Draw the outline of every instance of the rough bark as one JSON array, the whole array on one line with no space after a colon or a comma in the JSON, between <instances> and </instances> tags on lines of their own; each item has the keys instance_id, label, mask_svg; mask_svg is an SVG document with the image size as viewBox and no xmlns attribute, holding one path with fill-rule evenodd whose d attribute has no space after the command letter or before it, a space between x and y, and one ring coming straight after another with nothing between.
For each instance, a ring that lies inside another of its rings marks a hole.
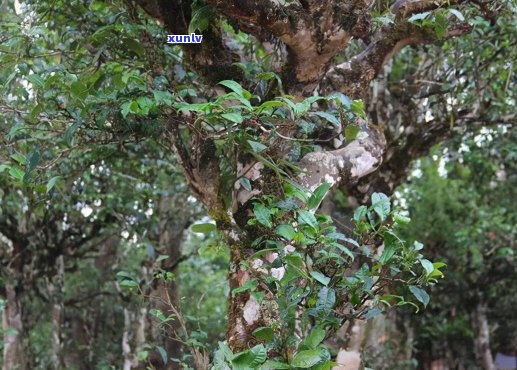
<instances>
[{"instance_id":1,"label":"rough bark","mask_svg":"<svg viewBox=\"0 0 517 370\"><path fill-rule=\"evenodd\" d=\"M14 226L10 229L5 229L1 232L12 231L7 235L11 243L4 249L10 252L10 262L4 267L7 274L4 285L4 293L5 305L2 314L2 328L4 332L3 363L2 370L25 370L27 367L27 358L23 343L24 333L23 310L21 299L22 287L22 281L25 250L27 242L24 238L15 238L17 231ZM3 245L4 241L0 240Z\"/></svg>"},{"instance_id":2,"label":"rough bark","mask_svg":"<svg viewBox=\"0 0 517 370\"><path fill-rule=\"evenodd\" d=\"M346 332L346 339L347 343L344 348L340 349L336 358L337 366L333 367L333 370L363 370L363 365L361 353L363 349L363 342L365 338L366 322L363 320L354 320L347 323L345 328Z\"/></svg>"},{"instance_id":3,"label":"rough bark","mask_svg":"<svg viewBox=\"0 0 517 370\"><path fill-rule=\"evenodd\" d=\"M62 254L57 260L57 274L55 277L54 282L48 282L47 287L50 299L50 306L52 330L52 350L51 359L55 369L62 369L64 365L62 354L63 345L62 340L62 335L61 331L63 318L63 298L64 276L64 260Z\"/></svg>"},{"instance_id":4,"label":"rough bark","mask_svg":"<svg viewBox=\"0 0 517 370\"><path fill-rule=\"evenodd\" d=\"M25 351L24 353L22 342L24 330L23 321L23 317L21 301L15 285L11 282L7 281L4 287L6 301L2 315L2 326L4 333L3 363L2 370L24 370L27 368Z\"/></svg>"},{"instance_id":5,"label":"rough bark","mask_svg":"<svg viewBox=\"0 0 517 370\"><path fill-rule=\"evenodd\" d=\"M298 96L309 96L317 88L324 92L340 91L351 97L364 97L369 83L375 78L383 64L406 45L437 42L437 38L430 28L417 26L406 21L411 15L447 6L469 2L464 0L446 1L422 0L418 1L404 0L397 1L391 9L394 15L394 23L383 27L375 32L372 31L371 11L375 2L371 0L325 1L307 1L293 2L287 5L274 0L234 0L230 1L208 0L210 4L218 14L225 16L235 27L254 36L267 45L272 39L284 45L287 54L282 69L283 85L290 94ZM203 33L203 43L199 45L182 45L191 67L213 83L223 79L240 79L243 73L232 65L242 57L226 44L224 34L215 21ZM186 1L138 0L138 4L152 16L162 21L169 32L176 34L186 34L192 15L190 4ZM331 67L332 59L346 49L353 38L363 39L367 45L364 51L336 67ZM450 37L471 31L467 25L450 26L445 37Z\"/></svg>"},{"instance_id":6,"label":"rough bark","mask_svg":"<svg viewBox=\"0 0 517 370\"><path fill-rule=\"evenodd\" d=\"M214 84L224 79L233 78L242 78L242 71L232 64L239 60L235 55L233 50L227 46L224 42L223 32L217 24L211 24L208 29L203 31L203 42L200 44L185 44L181 45L185 53L185 58L191 68L207 79L207 81ZM163 23L166 30L171 34L179 35L188 34L188 27L192 17L191 1L179 0L172 1L160 0L137 0L136 3L142 7L148 14Z\"/></svg>"},{"instance_id":7,"label":"rough bark","mask_svg":"<svg viewBox=\"0 0 517 370\"><path fill-rule=\"evenodd\" d=\"M473 325L475 333L474 344L475 342L475 348L480 364L484 370L495 370L493 359L490 347L490 327L488 321L486 304L482 303L478 303L475 308L473 319Z\"/></svg>"}]
</instances>

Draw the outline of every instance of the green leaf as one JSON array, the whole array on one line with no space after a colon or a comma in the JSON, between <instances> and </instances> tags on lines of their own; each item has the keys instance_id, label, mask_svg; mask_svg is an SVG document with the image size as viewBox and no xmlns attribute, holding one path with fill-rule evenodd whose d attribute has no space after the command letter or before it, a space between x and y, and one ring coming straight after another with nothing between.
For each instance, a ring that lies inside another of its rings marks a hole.
<instances>
[{"instance_id":1,"label":"green leaf","mask_svg":"<svg viewBox=\"0 0 517 370\"><path fill-rule=\"evenodd\" d=\"M202 233L207 234L215 230L216 230L216 225L212 223L203 223L199 224L196 224L192 225L191 230L194 232L198 233Z\"/></svg>"},{"instance_id":2,"label":"green leaf","mask_svg":"<svg viewBox=\"0 0 517 370\"><path fill-rule=\"evenodd\" d=\"M267 343L267 342L271 342L274 338L275 334L273 330L269 327L262 327L255 329L252 333L252 335L256 337L258 339Z\"/></svg>"},{"instance_id":3,"label":"green leaf","mask_svg":"<svg viewBox=\"0 0 517 370\"><path fill-rule=\"evenodd\" d=\"M125 280L123 280L119 283L120 287L132 289L133 288L138 288L139 286L139 285L136 281L127 279Z\"/></svg>"},{"instance_id":4,"label":"green leaf","mask_svg":"<svg viewBox=\"0 0 517 370\"><path fill-rule=\"evenodd\" d=\"M457 17L461 22L465 21L465 18L461 12L455 9L451 9L453 8L449 9L448 9L450 13Z\"/></svg>"},{"instance_id":5,"label":"green leaf","mask_svg":"<svg viewBox=\"0 0 517 370\"><path fill-rule=\"evenodd\" d=\"M46 193L48 193L56 186L57 182L61 180L61 176L57 176L53 177L47 182L46 187Z\"/></svg>"},{"instance_id":6,"label":"green leaf","mask_svg":"<svg viewBox=\"0 0 517 370\"><path fill-rule=\"evenodd\" d=\"M395 254L397 250L398 245L398 241L395 235L389 232L388 231L385 235L384 245L384 249L382 254L379 259L379 262L383 265L387 264L392 258Z\"/></svg>"},{"instance_id":7,"label":"green leaf","mask_svg":"<svg viewBox=\"0 0 517 370\"><path fill-rule=\"evenodd\" d=\"M241 177L239 180L239 182L243 187L245 190L250 191L252 190L252 187L249 179L244 177Z\"/></svg>"},{"instance_id":8,"label":"green leaf","mask_svg":"<svg viewBox=\"0 0 517 370\"><path fill-rule=\"evenodd\" d=\"M130 112L131 106L131 102L126 102L122 104L121 108L121 112L124 118L128 117L127 116Z\"/></svg>"},{"instance_id":9,"label":"green leaf","mask_svg":"<svg viewBox=\"0 0 517 370\"><path fill-rule=\"evenodd\" d=\"M219 83L219 84L224 86L231 90L240 96L243 97L248 100L252 97L252 94L241 86L240 84L234 81L230 80L224 80L220 82Z\"/></svg>"},{"instance_id":10,"label":"green leaf","mask_svg":"<svg viewBox=\"0 0 517 370\"><path fill-rule=\"evenodd\" d=\"M446 18L443 14L443 13L440 12L435 14L434 27L435 32L438 38L439 39L443 39L446 33L448 23Z\"/></svg>"},{"instance_id":11,"label":"green leaf","mask_svg":"<svg viewBox=\"0 0 517 370\"><path fill-rule=\"evenodd\" d=\"M271 214L270 210L263 205L259 203L255 203L254 206L254 214L258 222L267 227L270 228L272 227Z\"/></svg>"},{"instance_id":12,"label":"green leaf","mask_svg":"<svg viewBox=\"0 0 517 370\"><path fill-rule=\"evenodd\" d=\"M88 95L88 89L83 83L79 81L76 81L71 84L71 89L72 95L81 100L84 100Z\"/></svg>"},{"instance_id":13,"label":"green leaf","mask_svg":"<svg viewBox=\"0 0 517 370\"><path fill-rule=\"evenodd\" d=\"M257 78L263 81L267 81L275 78L278 76L273 72L262 72L257 75Z\"/></svg>"},{"instance_id":14,"label":"green leaf","mask_svg":"<svg viewBox=\"0 0 517 370\"><path fill-rule=\"evenodd\" d=\"M330 189L331 185L330 183L326 183L321 184L313 193L309 199L308 203L307 205L309 209L316 209L324 198Z\"/></svg>"},{"instance_id":15,"label":"green leaf","mask_svg":"<svg viewBox=\"0 0 517 370\"><path fill-rule=\"evenodd\" d=\"M167 364L168 356L166 351L163 347L159 346L156 346L156 350L157 349L164 364Z\"/></svg>"},{"instance_id":16,"label":"green leaf","mask_svg":"<svg viewBox=\"0 0 517 370\"><path fill-rule=\"evenodd\" d=\"M425 246L421 243L417 241L414 241L413 245L413 249L416 251L422 250L424 247Z\"/></svg>"},{"instance_id":17,"label":"green leaf","mask_svg":"<svg viewBox=\"0 0 517 370\"><path fill-rule=\"evenodd\" d=\"M333 232L326 235L329 238L336 240L341 240L353 245L353 246L358 247L360 247L359 243L355 240L351 238L350 238L343 234L338 232Z\"/></svg>"},{"instance_id":18,"label":"green leaf","mask_svg":"<svg viewBox=\"0 0 517 370\"><path fill-rule=\"evenodd\" d=\"M359 207L354 211L353 220L357 223L363 219L366 215L368 211L366 205L365 207L364 205Z\"/></svg>"},{"instance_id":19,"label":"green leaf","mask_svg":"<svg viewBox=\"0 0 517 370\"><path fill-rule=\"evenodd\" d=\"M324 287L323 286L318 295L317 308L318 310L329 311L332 309L335 303L336 299L335 290L330 288Z\"/></svg>"},{"instance_id":20,"label":"green leaf","mask_svg":"<svg viewBox=\"0 0 517 370\"><path fill-rule=\"evenodd\" d=\"M439 269L446 266L446 264L442 262L436 262L434 263L433 264L433 272L428 276L431 278L439 277L443 279L444 275Z\"/></svg>"},{"instance_id":21,"label":"green leaf","mask_svg":"<svg viewBox=\"0 0 517 370\"><path fill-rule=\"evenodd\" d=\"M250 99L245 98L234 92L232 92L221 96L216 100L219 101L226 100L226 101L235 99L239 101L242 105L242 107L247 109L247 110L251 111L253 108L249 100ZM238 107L240 106L235 106Z\"/></svg>"},{"instance_id":22,"label":"green leaf","mask_svg":"<svg viewBox=\"0 0 517 370\"><path fill-rule=\"evenodd\" d=\"M14 178L20 181L23 181L25 174L25 172L24 171L20 169L15 167L11 167L9 170L9 174Z\"/></svg>"},{"instance_id":23,"label":"green leaf","mask_svg":"<svg viewBox=\"0 0 517 370\"><path fill-rule=\"evenodd\" d=\"M281 101L274 100L272 101L266 101L256 108L255 108L259 113L266 109L271 108L273 108L286 105L285 103Z\"/></svg>"},{"instance_id":24,"label":"green leaf","mask_svg":"<svg viewBox=\"0 0 517 370\"><path fill-rule=\"evenodd\" d=\"M338 127L341 125L339 119L333 115L326 112L314 112L313 114L326 120L336 127Z\"/></svg>"},{"instance_id":25,"label":"green leaf","mask_svg":"<svg viewBox=\"0 0 517 370\"><path fill-rule=\"evenodd\" d=\"M142 46L140 42L132 38L125 38L123 39L124 45L125 45L139 57L143 57L145 54L145 50L143 46Z\"/></svg>"},{"instance_id":26,"label":"green leaf","mask_svg":"<svg viewBox=\"0 0 517 370\"><path fill-rule=\"evenodd\" d=\"M120 271L116 273L116 275L118 278L122 278L133 279L132 275L125 271Z\"/></svg>"},{"instance_id":27,"label":"green leaf","mask_svg":"<svg viewBox=\"0 0 517 370\"><path fill-rule=\"evenodd\" d=\"M311 367L319 363L322 359L320 356L320 352L316 349L307 350L301 351L296 354L291 362L291 366L306 369Z\"/></svg>"},{"instance_id":28,"label":"green leaf","mask_svg":"<svg viewBox=\"0 0 517 370\"><path fill-rule=\"evenodd\" d=\"M259 153L267 149L267 146L261 143L255 141L249 140L247 140L247 141L251 148L254 153Z\"/></svg>"},{"instance_id":29,"label":"green leaf","mask_svg":"<svg viewBox=\"0 0 517 370\"><path fill-rule=\"evenodd\" d=\"M27 75L27 80L32 83L32 85L36 88L43 88L44 86L44 81L42 77L36 74L32 74L28 76Z\"/></svg>"},{"instance_id":30,"label":"green leaf","mask_svg":"<svg viewBox=\"0 0 517 370\"><path fill-rule=\"evenodd\" d=\"M306 203L308 202L308 198L306 194L305 189L293 182L287 182L284 186L284 190L287 196L293 196L297 198L303 202Z\"/></svg>"},{"instance_id":31,"label":"green leaf","mask_svg":"<svg viewBox=\"0 0 517 370\"><path fill-rule=\"evenodd\" d=\"M225 119L235 123L239 124L243 122L243 118L241 114L233 112L229 112L231 113L227 113L221 114L221 117L225 118Z\"/></svg>"},{"instance_id":32,"label":"green leaf","mask_svg":"<svg viewBox=\"0 0 517 370\"><path fill-rule=\"evenodd\" d=\"M344 131L345 133L345 137L347 142L349 142L355 139L360 131L360 127L357 125L347 125L347 126Z\"/></svg>"},{"instance_id":33,"label":"green leaf","mask_svg":"<svg viewBox=\"0 0 517 370\"><path fill-rule=\"evenodd\" d=\"M318 222L313 214L305 210L299 210L298 213L298 222L301 224L306 224L313 227L315 229L317 229L319 225Z\"/></svg>"},{"instance_id":34,"label":"green leaf","mask_svg":"<svg viewBox=\"0 0 517 370\"><path fill-rule=\"evenodd\" d=\"M188 34L195 33L196 31L203 32L208 28L211 21L215 14L214 10L211 6L207 5L192 11L191 21L188 27Z\"/></svg>"},{"instance_id":35,"label":"green leaf","mask_svg":"<svg viewBox=\"0 0 517 370\"><path fill-rule=\"evenodd\" d=\"M137 98L137 103L139 108L137 112L143 115L144 115L148 114L151 109L154 108L154 101L149 98L145 96L142 96Z\"/></svg>"},{"instance_id":36,"label":"green leaf","mask_svg":"<svg viewBox=\"0 0 517 370\"><path fill-rule=\"evenodd\" d=\"M35 169L38 164L40 159L40 155L38 151L39 150L32 150L27 156L27 164L29 171Z\"/></svg>"},{"instance_id":37,"label":"green leaf","mask_svg":"<svg viewBox=\"0 0 517 370\"><path fill-rule=\"evenodd\" d=\"M410 223L411 219L398 213L393 214L393 218L394 222L400 225L406 225Z\"/></svg>"},{"instance_id":38,"label":"green leaf","mask_svg":"<svg viewBox=\"0 0 517 370\"><path fill-rule=\"evenodd\" d=\"M244 370L255 369L265 362L267 358L267 352L265 346L261 344L254 347L249 350L241 352L235 355L231 361L233 366L234 370Z\"/></svg>"},{"instance_id":39,"label":"green leaf","mask_svg":"<svg viewBox=\"0 0 517 370\"><path fill-rule=\"evenodd\" d=\"M409 22L414 22L423 20L431 13L428 11L426 12L424 12L415 14L408 19Z\"/></svg>"},{"instance_id":40,"label":"green leaf","mask_svg":"<svg viewBox=\"0 0 517 370\"><path fill-rule=\"evenodd\" d=\"M26 157L23 156L23 155L16 153L15 153L11 155L11 158L17 162L21 165L25 165L26 163Z\"/></svg>"},{"instance_id":41,"label":"green leaf","mask_svg":"<svg viewBox=\"0 0 517 370\"><path fill-rule=\"evenodd\" d=\"M170 106L173 104L173 95L169 92L167 91L153 90L153 95L156 102L158 104L164 103L165 105Z\"/></svg>"},{"instance_id":42,"label":"green leaf","mask_svg":"<svg viewBox=\"0 0 517 370\"><path fill-rule=\"evenodd\" d=\"M364 102L361 100L354 100L351 102L351 106L350 108L351 112L360 117L365 118L366 118L366 115L364 107Z\"/></svg>"},{"instance_id":43,"label":"green leaf","mask_svg":"<svg viewBox=\"0 0 517 370\"><path fill-rule=\"evenodd\" d=\"M435 269L432 262L426 259L422 259L419 261L420 263L426 271L427 275L431 274L434 270Z\"/></svg>"},{"instance_id":44,"label":"green leaf","mask_svg":"<svg viewBox=\"0 0 517 370\"><path fill-rule=\"evenodd\" d=\"M429 302L430 298L426 291L416 286L413 285L409 287L409 288L411 292L417 299L419 301L424 305L425 308Z\"/></svg>"},{"instance_id":45,"label":"green leaf","mask_svg":"<svg viewBox=\"0 0 517 370\"><path fill-rule=\"evenodd\" d=\"M240 287L234 288L232 291L232 297L236 296L238 294L249 290L251 291L255 291L257 287L258 284L256 279L250 279L252 280L248 280Z\"/></svg>"},{"instance_id":46,"label":"green leaf","mask_svg":"<svg viewBox=\"0 0 517 370\"><path fill-rule=\"evenodd\" d=\"M310 334L302 341L300 345L300 349L315 349L324 339L326 335L326 331L321 327L317 326L312 329L312 330Z\"/></svg>"},{"instance_id":47,"label":"green leaf","mask_svg":"<svg viewBox=\"0 0 517 370\"><path fill-rule=\"evenodd\" d=\"M337 243L331 243L332 246L337 248L347 255L353 260L355 259L355 255L346 247L342 245L341 244L336 242Z\"/></svg>"},{"instance_id":48,"label":"green leaf","mask_svg":"<svg viewBox=\"0 0 517 370\"><path fill-rule=\"evenodd\" d=\"M311 271L310 274L312 277L323 285L327 287L331 279L320 272L318 271Z\"/></svg>"},{"instance_id":49,"label":"green leaf","mask_svg":"<svg viewBox=\"0 0 517 370\"><path fill-rule=\"evenodd\" d=\"M275 231L278 235L289 241L293 240L296 235L296 232L294 228L289 224L282 224L277 227Z\"/></svg>"},{"instance_id":50,"label":"green leaf","mask_svg":"<svg viewBox=\"0 0 517 370\"><path fill-rule=\"evenodd\" d=\"M276 361L270 361L272 360L265 362L260 368L260 370L276 370L291 369L291 366L285 363L280 362Z\"/></svg>"},{"instance_id":51,"label":"green leaf","mask_svg":"<svg viewBox=\"0 0 517 370\"><path fill-rule=\"evenodd\" d=\"M373 193L372 196L372 207L374 211L378 214L381 220L382 221L387 220L386 219L389 215L391 209L390 202L389 198L384 194L382 193Z\"/></svg>"}]
</instances>

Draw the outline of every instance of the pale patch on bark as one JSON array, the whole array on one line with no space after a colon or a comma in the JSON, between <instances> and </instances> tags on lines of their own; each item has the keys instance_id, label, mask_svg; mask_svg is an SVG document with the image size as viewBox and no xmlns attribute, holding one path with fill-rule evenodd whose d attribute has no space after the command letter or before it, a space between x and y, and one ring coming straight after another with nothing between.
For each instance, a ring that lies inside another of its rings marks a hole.
<instances>
[{"instance_id":1,"label":"pale patch on bark","mask_svg":"<svg viewBox=\"0 0 517 370\"><path fill-rule=\"evenodd\" d=\"M237 164L237 178L246 178L251 181L255 181L261 178L261 172L264 168L264 165L260 162L256 162L252 164L243 164L239 162ZM261 191L258 189L253 189L250 191L246 190L238 180L234 184L234 188L237 192L237 200L238 204L244 204L250 199L257 195L259 195Z\"/></svg>"},{"instance_id":2,"label":"pale patch on bark","mask_svg":"<svg viewBox=\"0 0 517 370\"><path fill-rule=\"evenodd\" d=\"M284 247L284 251L286 255L287 254L294 252L296 249L293 245L289 244Z\"/></svg>"},{"instance_id":3,"label":"pale patch on bark","mask_svg":"<svg viewBox=\"0 0 517 370\"><path fill-rule=\"evenodd\" d=\"M252 265L251 267L256 271L262 273L267 274L267 270L266 269L262 267L264 263L261 259L255 259L252 261Z\"/></svg>"},{"instance_id":4,"label":"pale patch on bark","mask_svg":"<svg viewBox=\"0 0 517 370\"><path fill-rule=\"evenodd\" d=\"M350 161L352 164L351 173L352 177L362 177L368 174L373 172L377 167L378 162L379 162L377 158L373 157L367 150L363 150L362 154L355 158L351 158Z\"/></svg>"},{"instance_id":5,"label":"pale patch on bark","mask_svg":"<svg viewBox=\"0 0 517 370\"><path fill-rule=\"evenodd\" d=\"M281 267L277 268L272 268L271 270L271 274L275 279L280 280L282 279L285 274L285 269L284 267Z\"/></svg>"},{"instance_id":6,"label":"pale patch on bark","mask_svg":"<svg viewBox=\"0 0 517 370\"><path fill-rule=\"evenodd\" d=\"M266 261L269 261L267 262L271 263L278 258L278 253L274 252L269 252L271 253L267 253L265 257Z\"/></svg>"},{"instance_id":7,"label":"pale patch on bark","mask_svg":"<svg viewBox=\"0 0 517 370\"><path fill-rule=\"evenodd\" d=\"M260 305L252 295L251 294L248 300L243 308L243 316L245 320L248 325L252 325L260 319Z\"/></svg>"},{"instance_id":8,"label":"pale patch on bark","mask_svg":"<svg viewBox=\"0 0 517 370\"><path fill-rule=\"evenodd\" d=\"M336 370L359 370L363 369L361 357L360 353L356 351L350 351L340 350L335 361L339 364L331 369Z\"/></svg>"},{"instance_id":9,"label":"pale patch on bark","mask_svg":"<svg viewBox=\"0 0 517 370\"><path fill-rule=\"evenodd\" d=\"M235 321L235 329L232 331L235 333L239 336L241 336L245 335L245 329L242 322L241 318L237 318ZM235 340L235 336L231 336L229 339L229 341L230 343L234 341Z\"/></svg>"},{"instance_id":10,"label":"pale patch on bark","mask_svg":"<svg viewBox=\"0 0 517 370\"><path fill-rule=\"evenodd\" d=\"M4 342L3 355L3 364L2 369L5 370L17 369L22 370L26 369L26 366L21 342L23 330L22 312L19 297L17 297L15 288L9 281L5 285L5 292L7 300L2 313L2 327L4 331L3 338Z\"/></svg>"}]
</instances>

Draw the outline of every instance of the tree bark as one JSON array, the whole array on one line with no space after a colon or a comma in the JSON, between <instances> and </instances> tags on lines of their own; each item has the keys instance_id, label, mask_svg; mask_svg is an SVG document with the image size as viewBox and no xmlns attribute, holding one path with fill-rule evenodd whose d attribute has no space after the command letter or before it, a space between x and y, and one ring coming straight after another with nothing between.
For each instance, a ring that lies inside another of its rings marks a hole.
<instances>
[{"instance_id":1,"label":"tree bark","mask_svg":"<svg viewBox=\"0 0 517 370\"><path fill-rule=\"evenodd\" d=\"M26 360L26 356L23 349L22 340L24 331L23 330L23 318L22 307L19 295L16 290L15 285L10 281L5 282L5 297L6 301L2 315L2 325L4 333L3 365L2 370L25 370L27 367Z\"/></svg>"},{"instance_id":2,"label":"tree bark","mask_svg":"<svg viewBox=\"0 0 517 370\"><path fill-rule=\"evenodd\" d=\"M476 354L484 370L496 370L494 364L490 346L490 329L487 316L487 307L485 303L481 302L476 305L473 318L473 326L475 330L475 339L474 339Z\"/></svg>"},{"instance_id":3,"label":"tree bark","mask_svg":"<svg viewBox=\"0 0 517 370\"><path fill-rule=\"evenodd\" d=\"M63 317L63 295L64 273L64 261L63 254L56 259L57 267L57 274L55 277L54 282L49 281L47 288L50 299L51 323L52 327L52 350L51 359L55 370L64 368L62 356L62 349L63 347L61 330Z\"/></svg>"}]
</instances>

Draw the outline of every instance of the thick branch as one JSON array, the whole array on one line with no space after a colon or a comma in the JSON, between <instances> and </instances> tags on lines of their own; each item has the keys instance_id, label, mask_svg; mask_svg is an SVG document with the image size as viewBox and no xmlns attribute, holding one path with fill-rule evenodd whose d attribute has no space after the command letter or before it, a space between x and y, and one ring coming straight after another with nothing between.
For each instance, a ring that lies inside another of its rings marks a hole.
<instances>
[{"instance_id":1,"label":"thick branch","mask_svg":"<svg viewBox=\"0 0 517 370\"><path fill-rule=\"evenodd\" d=\"M392 5L390 9L393 14L395 14L397 20L409 18L411 16L415 14L433 10L444 7L449 7L458 4L463 3L468 1L466 0L402 0L398 0Z\"/></svg>"},{"instance_id":2,"label":"thick branch","mask_svg":"<svg viewBox=\"0 0 517 370\"><path fill-rule=\"evenodd\" d=\"M279 5L277 1L263 0L256 1L248 0L237 0L231 1L211 0L210 3L220 12L230 19L234 20L240 29L253 35L262 41L266 41L273 36L284 43L287 48L288 56L284 69L284 85L291 94L301 96L310 95L328 69L332 58L345 49L353 36L361 37L368 34L370 27L370 21L369 8L372 2L363 0L345 1L304 1L287 5Z\"/></svg>"},{"instance_id":3,"label":"thick branch","mask_svg":"<svg viewBox=\"0 0 517 370\"><path fill-rule=\"evenodd\" d=\"M383 133L372 127L367 127L363 124L362 130L356 139L343 148L331 151L313 152L306 155L301 161L299 165L305 172L300 174L298 178L301 184L308 189L313 190L323 182L327 182L333 185L348 184L355 184L360 178L364 177L373 172L380 166L385 149L386 143Z\"/></svg>"},{"instance_id":4,"label":"thick branch","mask_svg":"<svg viewBox=\"0 0 517 370\"><path fill-rule=\"evenodd\" d=\"M370 82L377 76L383 65L399 52L404 46L431 43L439 41L434 30L429 27L421 27L407 21L402 21L394 25L383 30L376 36L376 40L369 45L363 52L351 59L351 61L338 65L329 70L321 84L321 90L326 92L331 91L339 91L350 97L357 98L364 98L367 93ZM462 25L448 30L444 38L447 38L460 35L471 31L471 27L467 25Z\"/></svg>"},{"instance_id":5,"label":"thick branch","mask_svg":"<svg viewBox=\"0 0 517 370\"><path fill-rule=\"evenodd\" d=\"M216 83L225 79L239 79L243 72L237 67L233 65L237 60L231 49L224 43L221 30L218 24L213 23L207 30L203 31L203 42L200 44L179 44L185 52L185 59L191 68L199 74L206 78L209 83ZM192 17L191 10L191 2L183 0L136 0L137 4L141 6L149 15L164 23L166 30L171 34L179 35L188 34L188 27Z\"/></svg>"}]
</instances>

